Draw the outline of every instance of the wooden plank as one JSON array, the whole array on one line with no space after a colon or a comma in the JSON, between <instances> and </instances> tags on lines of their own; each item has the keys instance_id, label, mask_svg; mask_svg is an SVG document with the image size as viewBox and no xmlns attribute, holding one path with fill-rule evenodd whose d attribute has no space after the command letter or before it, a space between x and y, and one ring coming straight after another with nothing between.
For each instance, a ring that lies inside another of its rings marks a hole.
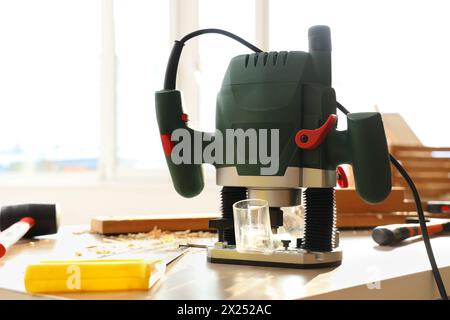
<instances>
[{"instance_id":1,"label":"wooden plank","mask_svg":"<svg viewBox=\"0 0 450 320\"><path fill-rule=\"evenodd\" d=\"M413 162L415 163L407 162L403 162L402 165L403 165L405 169L409 168L408 172L416 170L429 170L427 169L441 171L446 171L450 169L450 163L428 163L425 161L421 162ZM394 169L392 166L392 171L394 171ZM404 161L401 158L400 161ZM435 169L430 169L433 168Z\"/></svg>"},{"instance_id":2,"label":"wooden plank","mask_svg":"<svg viewBox=\"0 0 450 320\"><path fill-rule=\"evenodd\" d=\"M407 156L403 157L399 157L398 160L399 160L403 163L410 165L412 165L412 163L429 164L437 164L446 165L450 164L450 158L446 158L428 157L430 158L424 157L410 156Z\"/></svg>"},{"instance_id":3,"label":"wooden plank","mask_svg":"<svg viewBox=\"0 0 450 320\"><path fill-rule=\"evenodd\" d=\"M382 225L393 224L400 224L405 223L405 219L409 216L404 214L384 213L386 214L378 213L366 213L364 214L337 214L336 221L336 226L339 228L363 228L374 227Z\"/></svg>"},{"instance_id":4,"label":"wooden plank","mask_svg":"<svg viewBox=\"0 0 450 320\"><path fill-rule=\"evenodd\" d=\"M447 173L445 172L450 172L450 166L446 167L432 166L427 166L426 164L418 166L411 166L407 164L406 163L403 167L409 172L442 172ZM396 172L396 174L400 175L400 173Z\"/></svg>"},{"instance_id":5,"label":"wooden plank","mask_svg":"<svg viewBox=\"0 0 450 320\"><path fill-rule=\"evenodd\" d=\"M435 147L415 146L397 145L393 145L389 147L396 152L407 151L426 151L430 152L437 151L441 151L445 152L450 151L450 147Z\"/></svg>"},{"instance_id":6,"label":"wooden plank","mask_svg":"<svg viewBox=\"0 0 450 320\"><path fill-rule=\"evenodd\" d=\"M415 206L413 202L409 201L405 201L405 189L401 187L394 187L391 193L385 201L379 204L374 205L368 204L361 200L354 189L336 189L336 203L337 227L372 227L384 224L403 223L406 216L410 215L415 216ZM163 230L176 231L189 229L190 230L208 230L208 220L220 217L220 213L203 215L195 214L177 214L138 216L131 216L115 217L101 216L93 218L91 222L91 230L98 233L105 234L134 233L145 232L151 231L155 227Z\"/></svg>"},{"instance_id":7,"label":"wooden plank","mask_svg":"<svg viewBox=\"0 0 450 320\"><path fill-rule=\"evenodd\" d=\"M336 218L336 226L341 229L350 228L371 228L382 225L395 224L401 224L405 223L407 217L417 217L417 213L414 211L413 212L395 213L376 213L354 214L338 214ZM450 218L450 214L437 214L425 213L427 218L439 218L446 219Z\"/></svg>"},{"instance_id":8,"label":"wooden plank","mask_svg":"<svg viewBox=\"0 0 450 320\"><path fill-rule=\"evenodd\" d=\"M389 145L402 145L421 146L422 144L420 140L406 122L400 114L396 113L384 113L381 114L385 131L386 137Z\"/></svg>"},{"instance_id":9,"label":"wooden plank","mask_svg":"<svg viewBox=\"0 0 450 320\"><path fill-rule=\"evenodd\" d=\"M411 176L415 184L419 184L423 183L428 184L442 184L446 185L450 183L450 178L448 177L420 177L412 175Z\"/></svg>"},{"instance_id":10,"label":"wooden plank","mask_svg":"<svg viewBox=\"0 0 450 320\"><path fill-rule=\"evenodd\" d=\"M135 216L124 216L120 217L116 216L102 216L94 217L91 221L91 231L96 233L105 234L138 233L143 232L148 232L154 229L155 227L162 230L174 231L189 230L208 230L208 220L216 218L220 216L217 212L217 214L173 214L157 215Z\"/></svg>"},{"instance_id":11,"label":"wooden plank","mask_svg":"<svg viewBox=\"0 0 450 320\"><path fill-rule=\"evenodd\" d=\"M437 200L448 200L450 196L450 189L436 189L430 190L432 189L424 189L420 190L419 188L419 193L422 201ZM407 199L413 199L412 193L408 191L405 194L405 195Z\"/></svg>"},{"instance_id":12,"label":"wooden plank","mask_svg":"<svg viewBox=\"0 0 450 320\"><path fill-rule=\"evenodd\" d=\"M391 142L389 148L391 153L399 160L411 177L415 184L423 200L435 200L439 199L444 200L449 199L450 195L450 147L426 147L419 144L398 142ZM392 177L393 186L394 185L407 187L405 194L408 199L412 199L412 195L406 183L396 170L391 166L393 172ZM441 153L440 158L436 153Z\"/></svg>"},{"instance_id":13,"label":"wooden plank","mask_svg":"<svg viewBox=\"0 0 450 320\"><path fill-rule=\"evenodd\" d=\"M448 182L447 183L443 183L423 182L418 183L414 180L416 186L421 192L426 190L423 189L430 189L427 191L434 192L445 192L450 191L450 186ZM399 183L407 188L407 183L404 181L402 181L400 179ZM409 191L409 190L410 189L406 190Z\"/></svg>"},{"instance_id":14,"label":"wooden plank","mask_svg":"<svg viewBox=\"0 0 450 320\"><path fill-rule=\"evenodd\" d=\"M405 189L401 187L394 187L391 193L386 200L379 204L374 205L364 202L357 194L354 188L342 189L336 189L336 211L338 214L345 213L365 213L369 212L376 213L385 213L401 211L411 211L415 210L414 203L405 201Z\"/></svg>"}]
</instances>

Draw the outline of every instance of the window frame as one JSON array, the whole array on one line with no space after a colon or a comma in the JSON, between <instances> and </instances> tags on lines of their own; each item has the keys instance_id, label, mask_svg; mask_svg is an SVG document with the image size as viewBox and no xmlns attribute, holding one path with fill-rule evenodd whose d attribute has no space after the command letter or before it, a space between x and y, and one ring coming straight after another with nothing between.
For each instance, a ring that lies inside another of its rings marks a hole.
<instances>
[{"instance_id":1,"label":"window frame","mask_svg":"<svg viewBox=\"0 0 450 320\"><path fill-rule=\"evenodd\" d=\"M139 181L157 177L159 179L167 176L167 168L145 169L139 169L120 167L116 159L117 155L116 122L116 117L108 117L107 112L116 111L116 107L112 105L115 93L110 90L109 106L104 106L105 116L101 118L110 120L102 125L102 136L116 141L106 141L105 147L101 155L99 163L103 164L98 175L101 180L135 180ZM190 120L193 124L199 123L199 85L192 79L195 71L199 70L199 50L198 39L192 39L183 51L183 62L179 66L177 82L177 86L183 93L183 104L189 114ZM170 0L170 47L174 41L195 30L199 29L199 0ZM265 50L269 47L269 0L255 0L255 45ZM102 38L114 32L113 9L107 9L109 14L104 18L110 22L105 25L113 30L102 32ZM208 165L205 171L205 179L211 183L215 179L213 170ZM108 65L110 70L104 70L105 73L116 73L116 67L111 58ZM112 50L115 47L111 44L101 48ZM113 0L101 0L111 3L113 8Z\"/></svg>"},{"instance_id":2,"label":"window frame","mask_svg":"<svg viewBox=\"0 0 450 320\"><path fill-rule=\"evenodd\" d=\"M16 173L4 173L0 179L0 185L10 186L37 185L41 186L99 184L123 182L150 183L152 179L157 183L171 183L165 164L160 168L146 169L140 169L121 167L118 160L117 117L117 89L116 85L117 73L117 56L115 48L115 32L114 9L115 0L100 0L100 35L101 39L100 66L100 141L100 148L97 163L97 169L91 172L73 173L56 172ZM183 51L182 63L180 64L178 73L177 86L183 93L183 103L194 126L199 120L199 88L196 82L192 81L195 71L199 70L199 50L198 39L192 39ZM174 40L179 39L186 34L199 28L199 0L170 0L169 19L170 37L169 41L171 47ZM269 0L255 0L255 44L265 51L269 45ZM214 169L210 166L205 166L205 179L208 184L215 183Z\"/></svg>"}]
</instances>

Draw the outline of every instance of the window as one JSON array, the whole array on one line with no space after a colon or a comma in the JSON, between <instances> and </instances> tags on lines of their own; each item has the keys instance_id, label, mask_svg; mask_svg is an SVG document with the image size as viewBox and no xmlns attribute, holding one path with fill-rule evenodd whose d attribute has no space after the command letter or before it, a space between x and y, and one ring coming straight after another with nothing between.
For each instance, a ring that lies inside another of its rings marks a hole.
<instances>
[{"instance_id":1,"label":"window","mask_svg":"<svg viewBox=\"0 0 450 320\"><path fill-rule=\"evenodd\" d=\"M312 1L300 0L270 0L270 50L307 50L307 30L311 25L325 24L330 26L332 34L333 56L333 85L336 90L338 100L352 111L373 111L376 106L383 113L400 113L425 145L436 146L449 146L448 123L450 98L447 93L450 85L448 78L450 71L450 42L446 40L450 24L448 17L448 2L436 0L430 1L389 1L385 0L369 1L346 0L342 1L324 0Z\"/></svg>"},{"instance_id":2,"label":"window","mask_svg":"<svg viewBox=\"0 0 450 320\"><path fill-rule=\"evenodd\" d=\"M100 177L115 178L118 172L139 172L165 168L154 110L154 91L162 88L166 64L173 41L196 29L213 27L226 29L267 50L307 50L307 30L311 25L326 24L332 28L333 52L333 83L340 101L353 111L373 110L376 105L381 112L400 112L424 143L433 146L448 145L447 120L450 99L446 93L449 86L447 76L450 72L450 42L444 40L450 27L445 1L368 1L346 0L337 2L330 0L307 1L303 0L173 0L169 1L123 0L0 0L0 172L98 172ZM249 52L247 48L220 35L205 35L186 44L181 61L177 87L183 91L184 105L193 127L206 131L214 130L216 96L229 61L233 56ZM112 80L105 90L105 78ZM102 100L103 94L108 97L106 102Z\"/></svg>"},{"instance_id":3,"label":"window","mask_svg":"<svg viewBox=\"0 0 450 320\"><path fill-rule=\"evenodd\" d=\"M114 4L115 18L115 45L117 56L117 145L118 167L129 173L131 169L153 169L166 167L163 154L160 150L160 143L154 109L154 91L162 88L166 63L174 40L196 29L213 27L226 29L236 33L252 42L255 40L255 1L245 1L233 0L225 2L220 0L176 1L153 1L126 1L116 0ZM208 35L189 41L183 50L178 75L178 88L182 91L184 107L189 114L191 126L204 131L213 131L215 127L215 107L216 95L221 85L222 78L231 58L248 50L237 43L220 35ZM237 19L232 21L228 18L231 14ZM233 10L238 4L240 11Z\"/></svg>"},{"instance_id":4,"label":"window","mask_svg":"<svg viewBox=\"0 0 450 320\"><path fill-rule=\"evenodd\" d=\"M117 108L117 149L118 165L121 167L138 169L162 167L165 163L164 156L160 149L160 139L156 119L154 103L155 90L162 90L165 69L171 47L170 34L170 1L124 0L118 0L114 3L117 64L116 100Z\"/></svg>"},{"instance_id":5,"label":"window","mask_svg":"<svg viewBox=\"0 0 450 320\"><path fill-rule=\"evenodd\" d=\"M211 132L215 130L215 120L216 98L217 94L220 89L223 78L231 58L237 55L247 53L249 50L237 42L220 35L206 35L199 38L199 56L200 64L199 71L196 75L196 79L198 84L199 96L200 130ZM199 0L199 28L220 28L234 33L252 43L255 43L255 1L227 0L229 1L213 0Z\"/></svg>"},{"instance_id":6,"label":"window","mask_svg":"<svg viewBox=\"0 0 450 320\"><path fill-rule=\"evenodd\" d=\"M2 1L0 3L0 139L0 172L52 172L59 171L68 172L96 170L99 153L99 69L100 10L99 1L87 0L42 0L38 1L30 0Z\"/></svg>"}]
</instances>

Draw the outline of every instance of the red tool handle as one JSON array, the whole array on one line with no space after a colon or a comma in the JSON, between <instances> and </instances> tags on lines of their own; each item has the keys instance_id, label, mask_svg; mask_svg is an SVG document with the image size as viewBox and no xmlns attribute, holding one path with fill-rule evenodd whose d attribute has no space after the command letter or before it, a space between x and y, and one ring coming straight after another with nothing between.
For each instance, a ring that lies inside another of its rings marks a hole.
<instances>
[{"instance_id":1,"label":"red tool handle","mask_svg":"<svg viewBox=\"0 0 450 320\"><path fill-rule=\"evenodd\" d=\"M379 244L385 246L392 245L401 241L408 238L423 234L422 233L422 230L419 224L404 224L400 225L389 225L377 227L373 230L372 235L373 240ZM449 222L442 224L431 224L427 225L428 234L434 234L439 233L445 231L449 231L450 226Z\"/></svg>"},{"instance_id":2,"label":"red tool handle","mask_svg":"<svg viewBox=\"0 0 450 320\"><path fill-rule=\"evenodd\" d=\"M6 255L8 248L14 244L24 236L30 229L35 223L34 219L30 217L24 217L19 221L15 223L5 230L0 233L0 259Z\"/></svg>"}]
</instances>

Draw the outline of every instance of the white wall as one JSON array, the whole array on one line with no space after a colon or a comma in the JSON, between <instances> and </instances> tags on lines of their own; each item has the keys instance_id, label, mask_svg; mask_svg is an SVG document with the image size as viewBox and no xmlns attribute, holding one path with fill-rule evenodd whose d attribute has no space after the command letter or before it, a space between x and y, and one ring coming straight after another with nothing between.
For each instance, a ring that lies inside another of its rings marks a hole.
<instances>
[{"instance_id":1,"label":"white wall","mask_svg":"<svg viewBox=\"0 0 450 320\"><path fill-rule=\"evenodd\" d=\"M215 213L219 211L220 205L219 189L212 180L207 181L203 192L195 198L187 199L179 196L173 188L170 182L166 181L138 182L125 182L80 184L26 185L0 186L0 205L27 203L59 203L61 207L61 224L89 224L91 217L98 215L126 215L149 214L182 213Z\"/></svg>"}]
</instances>

